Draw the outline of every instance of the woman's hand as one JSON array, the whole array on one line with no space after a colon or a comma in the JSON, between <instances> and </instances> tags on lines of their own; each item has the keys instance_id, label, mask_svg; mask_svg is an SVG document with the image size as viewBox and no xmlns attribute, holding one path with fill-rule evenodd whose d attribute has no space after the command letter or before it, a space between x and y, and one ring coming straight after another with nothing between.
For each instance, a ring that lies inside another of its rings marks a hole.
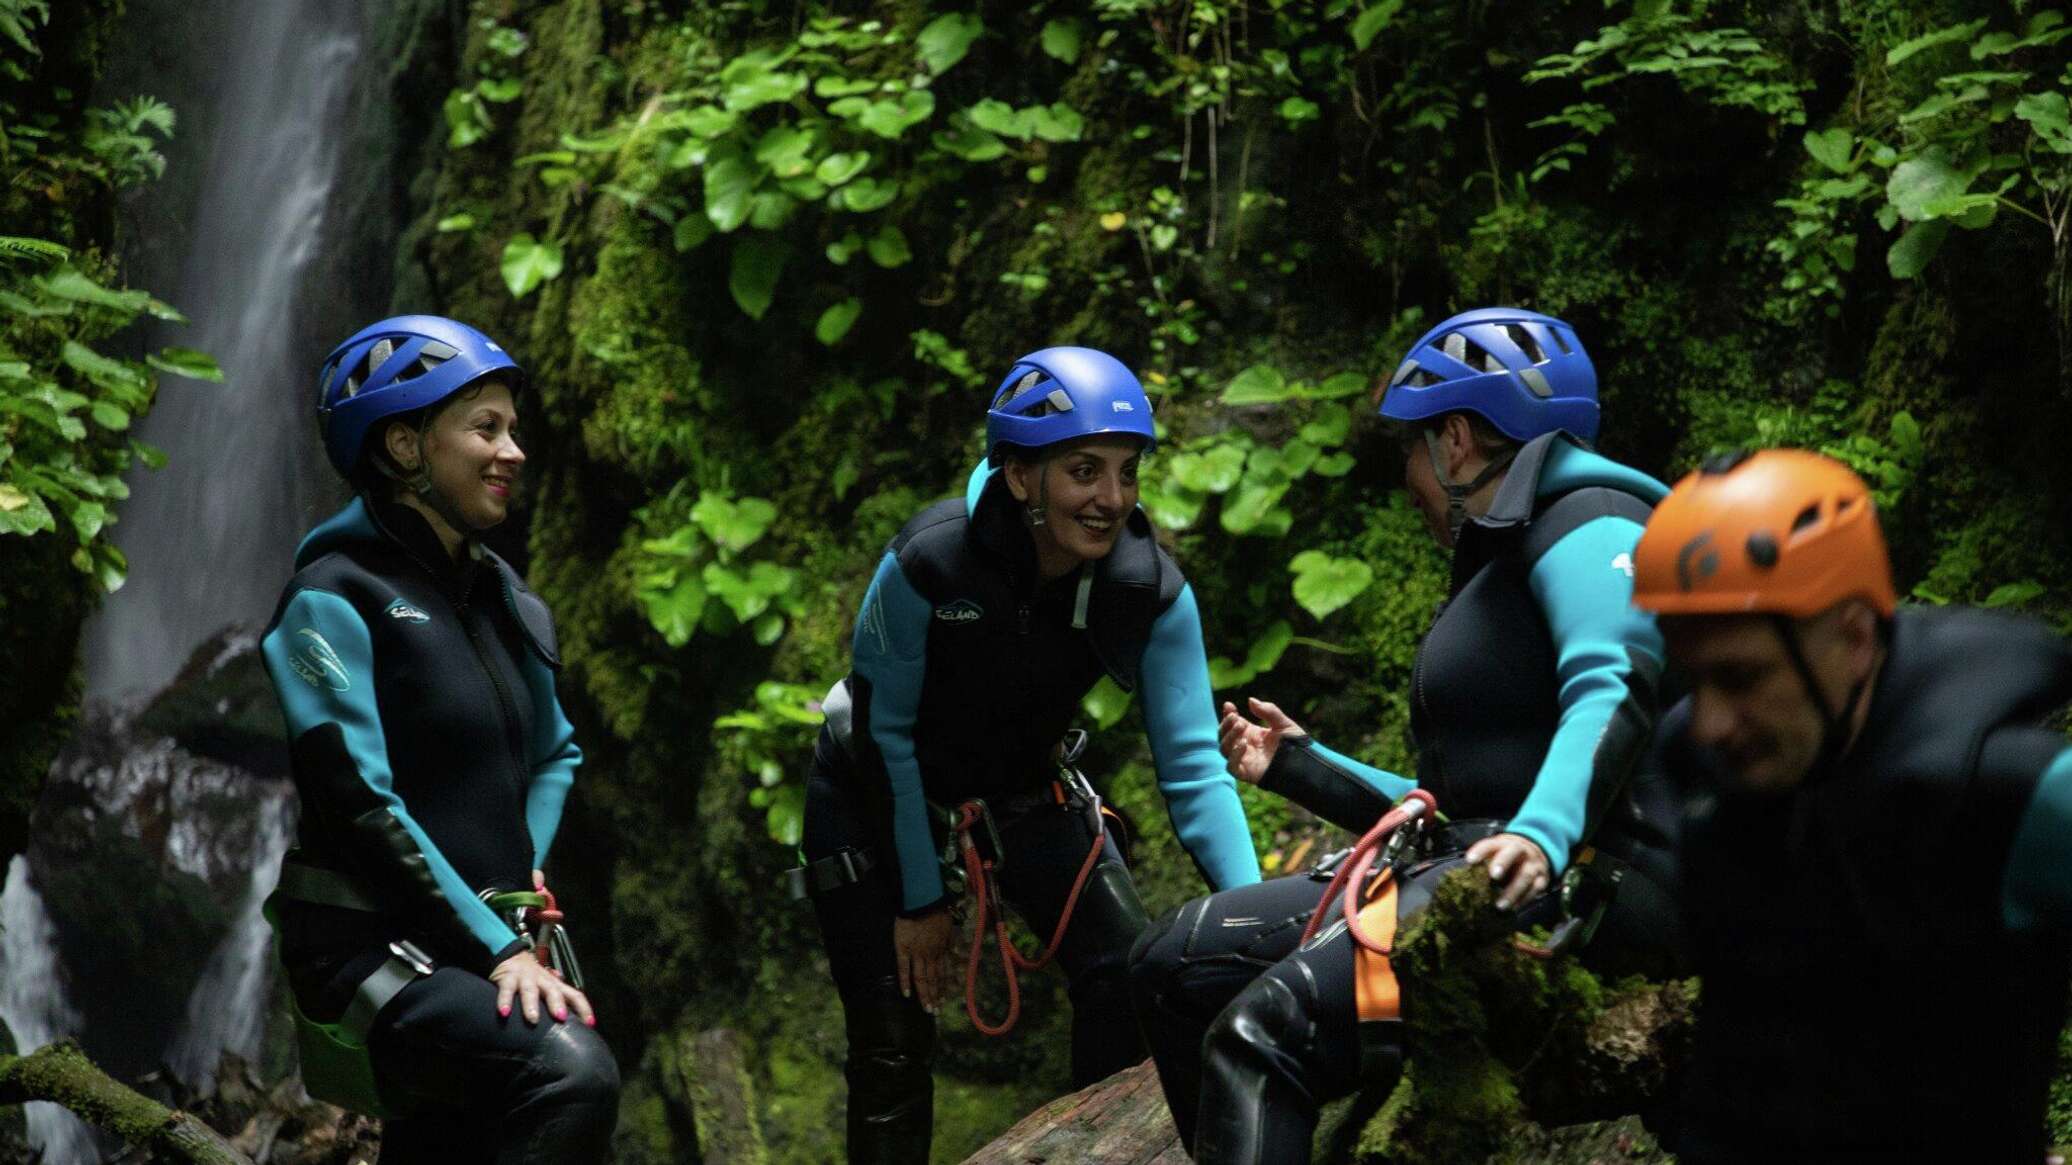
<instances>
[{"instance_id":1,"label":"woman's hand","mask_svg":"<svg viewBox=\"0 0 2072 1165\"><path fill-rule=\"evenodd\" d=\"M1248 708L1264 723L1256 723L1243 717L1232 703L1224 702L1219 730L1219 747L1226 759L1226 770L1239 781L1256 785L1262 780L1284 736L1306 736L1303 729L1273 703L1248 697Z\"/></svg>"},{"instance_id":2,"label":"woman's hand","mask_svg":"<svg viewBox=\"0 0 2072 1165\"><path fill-rule=\"evenodd\" d=\"M533 1024L539 1023L542 1002L557 1021L566 1021L572 1009L587 1026L595 1027L594 1013L584 993L566 983L553 971L539 961L531 951L522 951L500 962L491 972L488 979L498 987L497 1006L499 1016L508 1017L515 997L527 1022Z\"/></svg>"},{"instance_id":3,"label":"woman's hand","mask_svg":"<svg viewBox=\"0 0 2072 1165\"><path fill-rule=\"evenodd\" d=\"M893 928L893 940L900 987L903 996L916 997L928 1013L936 1015L940 1003L946 996L949 979L949 954L956 932L948 909L944 907L917 918L896 917Z\"/></svg>"},{"instance_id":4,"label":"woman's hand","mask_svg":"<svg viewBox=\"0 0 2072 1165\"><path fill-rule=\"evenodd\" d=\"M1534 841L1517 834L1502 833L1474 842L1464 856L1470 864L1487 863L1491 880L1503 884L1495 904L1501 909L1510 909L1547 890L1550 884L1551 866L1543 851Z\"/></svg>"}]
</instances>

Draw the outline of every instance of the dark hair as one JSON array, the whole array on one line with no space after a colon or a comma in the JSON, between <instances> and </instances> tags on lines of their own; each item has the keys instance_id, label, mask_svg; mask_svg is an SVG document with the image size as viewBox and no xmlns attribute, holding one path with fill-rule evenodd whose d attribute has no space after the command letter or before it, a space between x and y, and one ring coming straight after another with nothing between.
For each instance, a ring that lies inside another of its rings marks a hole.
<instances>
[{"instance_id":1,"label":"dark hair","mask_svg":"<svg viewBox=\"0 0 2072 1165\"><path fill-rule=\"evenodd\" d=\"M1492 458L1519 448L1521 443L1505 434L1486 418L1477 413L1464 410L1458 410L1433 416L1405 430L1406 441L1413 437L1421 441L1425 432L1440 432L1450 417L1461 416L1467 420L1477 450L1484 458Z\"/></svg>"},{"instance_id":2,"label":"dark hair","mask_svg":"<svg viewBox=\"0 0 2072 1165\"><path fill-rule=\"evenodd\" d=\"M378 492L390 486L404 486L411 473L393 461L389 453L386 438L391 426L401 425L420 433L428 431L439 416L455 405L478 398L493 377L488 377L466 385L431 405L383 418L372 426L364 445L361 459L350 479L355 491Z\"/></svg>"}]
</instances>

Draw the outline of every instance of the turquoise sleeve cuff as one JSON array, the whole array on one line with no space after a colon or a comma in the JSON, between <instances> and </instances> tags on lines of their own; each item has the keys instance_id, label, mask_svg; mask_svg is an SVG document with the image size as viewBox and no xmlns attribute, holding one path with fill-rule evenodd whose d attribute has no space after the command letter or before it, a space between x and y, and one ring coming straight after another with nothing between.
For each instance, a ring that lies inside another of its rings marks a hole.
<instances>
[{"instance_id":1,"label":"turquoise sleeve cuff","mask_svg":"<svg viewBox=\"0 0 2072 1165\"><path fill-rule=\"evenodd\" d=\"M1155 621L1141 660L1140 693L1158 781L1175 833L1215 889L1222 890L1259 882L1261 873L1235 780L1227 773L1217 743L1217 720L1197 608L1191 587L1183 587L1175 602Z\"/></svg>"},{"instance_id":2,"label":"turquoise sleeve cuff","mask_svg":"<svg viewBox=\"0 0 2072 1165\"><path fill-rule=\"evenodd\" d=\"M901 883L903 910L916 911L935 904L944 894L913 737L921 696L931 607L906 578L894 554L886 553L863 600L852 643L854 671L868 683L868 725L871 738L884 765L892 801L892 829Z\"/></svg>"},{"instance_id":3,"label":"turquoise sleeve cuff","mask_svg":"<svg viewBox=\"0 0 2072 1165\"><path fill-rule=\"evenodd\" d=\"M2039 781L2014 837L2003 879L2003 916L2008 929L2019 932L2072 929L2072 747L2056 756Z\"/></svg>"},{"instance_id":4,"label":"turquoise sleeve cuff","mask_svg":"<svg viewBox=\"0 0 2072 1165\"><path fill-rule=\"evenodd\" d=\"M1364 763L1336 752L1311 737L1311 749L1374 790L1392 804L1417 785L1414 780Z\"/></svg>"}]
</instances>

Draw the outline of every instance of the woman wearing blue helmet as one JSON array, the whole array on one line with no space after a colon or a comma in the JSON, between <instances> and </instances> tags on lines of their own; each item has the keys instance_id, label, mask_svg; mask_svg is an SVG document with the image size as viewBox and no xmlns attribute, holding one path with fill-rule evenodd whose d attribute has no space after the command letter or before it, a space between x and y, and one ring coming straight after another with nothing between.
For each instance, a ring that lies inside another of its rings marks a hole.
<instances>
[{"instance_id":1,"label":"woman wearing blue helmet","mask_svg":"<svg viewBox=\"0 0 2072 1165\"><path fill-rule=\"evenodd\" d=\"M1126 953L1147 919L1092 788L1070 767L1077 748L1061 745L1084 695L1105 675L1139 696L1172 826L1213 889L1255 883L1259 872L1236 788L1216 750L1214 709L1194 596L1136 504L1138 459L1155 445L1151 405L1136 378L1110 355L1066 346L1027 354L1009 369L988 412L988 460L972 474L965 495L924 509L892 540L864 597L854 636L852 673L831 691L808 789L802 866L793 873L796 892L812 898L847 1021L848 1153L852 1162L925 1162L931 1135L935 1011L958 990L948 966L955 928L948 909L961 892L978 917L975 938L1015 967L1003 930L986 932L1004 899L1045 939L1068 979L1073 1007L1072 1079L1082 1085L1140 1060L1124 976ZM975 944L966 967L966 1007L979 1029L998 1035L1014 1020L989 1023L968 993L980 952Z\"/></svg>"},{"instance_id":2,"label":"woman wearing blue helmet","mask_svg":"<svg viewBox=\"0 0 2072 1165\"><path fill-rule=\"evenodd\" d=\"M1399 920L1423 908L1438 877L1464 863L1485 864L1503 905L1577 940L1598 932L1582 957L1606 969L1659 969L1669 958L1676 916L1667 895L1666 798L1628 788L1653 722L1662 648L1651 618L1631 608L1631 551L1664 485L1592 451L1598 418L1595 370L1568 324L1536 312L1494 307L1453 316L1418 340L1383 391L1379 414L1402 424L1406 486L1436 541L1452 550L1450 597L1419 646L1411 687L1412 727L1420 763L1415 781L1328 751L1271 702L1250 700L1251 720L1225 703L1220 742L1234 776L1290 798L1354 832L1436 804L1449 818L1409 844L1330 902L1331 927L1309 922L1327 890L1312 873L1193 901L1149 928L1133 954L1132 992L1174 1116L1197 1162L1307 1162L1319 1105L1399 1068L1401 996L1385 952ZM1578 886L1573 917L1546 891L1572 868Z\"/></svg>"},{"instance_id":3,"label":"woman wearing blue helmet","mask_svg":"<svg viewBox=\"0 0 2072 1165\"><path fill-rule=\"evenodd\" d=\"M327 455L358 496L305 538L262 648L288 727L301 810L297 840L268 909L295 1004L304 1080L312 1095L383 1117L383 1162L592 1162L605 1160L616 1115L618 1079L612 1055L598 1035L543 869L581 753L554 694L559 661L550 613L510 566L476 539L505 518L525 457L516 440L515 398L525 376L506 352L475 329L437 316L403 316L375 323L337 346L319 372L318 420Z\"/></svg>"}]
</instances>

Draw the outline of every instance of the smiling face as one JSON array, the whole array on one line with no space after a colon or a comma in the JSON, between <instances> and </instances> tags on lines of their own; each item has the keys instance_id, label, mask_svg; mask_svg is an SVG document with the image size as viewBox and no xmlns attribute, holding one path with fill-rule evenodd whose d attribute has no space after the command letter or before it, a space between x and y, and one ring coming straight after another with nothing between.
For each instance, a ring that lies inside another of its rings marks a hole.
<instances>
[{"instance_id":1,"label":"smiling face","mask_svg":"<svg viewBox=\"0 0 2072 1165\"><path fill-rule=\"evenodd\" d=\"M1137 476L1142 447L1139 439L1130 436L1106 435L1084 439L1033 463L1010 458L1002 471L1013 496L1025 506L1044 508L1045 521L1031 530L1045 578L1058 576L1111 552L1139 495Z\"/></svg>"},{"instance_id":2,"label":"smiling face","mask_svg":"<svg viewBox=\"0 0 2072 1165\"><path fill-rule=\"evenodd\" d=\"M461 391L436 410L423 432L422 451L432 488L445 504L441 509L460 518L470 532L488 530L505 520L525 456L516 439L517 418L512 393L504 382L492 379ZM404 425L391 426L387 434L390 456L407 470L415 467L416 443Z\"/></svg>"}]
</instances>

